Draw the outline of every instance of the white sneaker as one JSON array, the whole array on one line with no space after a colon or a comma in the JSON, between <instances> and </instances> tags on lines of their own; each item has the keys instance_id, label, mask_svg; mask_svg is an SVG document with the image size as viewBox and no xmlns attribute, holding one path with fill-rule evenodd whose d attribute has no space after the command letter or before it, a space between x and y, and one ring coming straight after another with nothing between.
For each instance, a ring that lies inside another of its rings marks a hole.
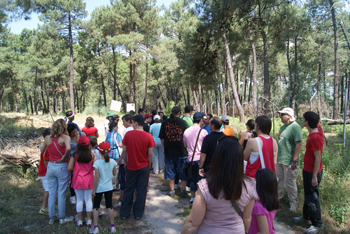
<instances>
[{"instance_id":1,"label":"white sneaker","mask_svg":"<svg viewBox=\"0 0 350 234\"><path fill-rule=\"evenodd\" d=\"M54 222L59 220L58 217L55 216L54 218L50 218L49 223L50 225L54 224Z\"/></svg>"},{"instance_id":2,"label":"white sneaker","mask_svg":"<svg viewBox=\"0 0 350 234\"><path fill-rule=\"evenodd\" d=\"M292 212L296 212L297 209L295 205L291 205L290 208L291 213Z\"/></svg>"},{"instance_id":3,"label":"white sneaker","mask_svg":"<svg viewBox=\"0 0 350 234\"><path fill-rule=\"evenodd\" d=\"M317 233L320 229L319 227L316 227L312 225L311 224L310 228L309 228L304 232L307 234L313 234Z\"/></svg>"},{"instance_id":4,"label":"white sneaker","mask_svg":"<svg viewBox=\"0 0 350 234\"><path fill-rule=\"evenodd\" d=\"M85 218L85 222L87 226L91 227L92 223L92 220L87 220L89 219Z\"/></svg>"},{"instance_id":5,"label":"white sneaker","mask_svg":"<svg viewBox=\"0 0 350 234\"><path fill-rule=\"evenodd\" d=\"M178 189L178 184L175 184L174 187L175 190Z\"/></svg>"},{"instance_id":6,"label":"white sneaker","mask_svg":"<svg viewBox=\"0 0 350 234\"><path fill-rule=\"evenodd\" d=\"M77 222L77 226L80 227L84 226L83 225L83 221L82 220L78 220Z\"/></svg>"},{"instance_id":7,"label":"white sneaker","mask_svg":"<svg viewBox=\"0 0 350 234\"><path fill-rule=\"evenodd\" d=\"M68 217L67 217L59 220L59 224L64 224L70 222L74 220L74 217L72 216Z\"/></svg>"},{"instance_id":8,"label":"white sneaker","mask_svg":"<svg viewBox=\"0 0 350 234\"><path fill-rule=\"evenodd\" d=\"M76 201L75 196L71 196L73 197L70 197L70 200L71 204L76 204Z\"/></svg>"},{"instance_id":9,"label":"white sneaker","mask_svg":"<svg viewBox=\"0 0 350 234\"><path fill-rule=\"evenodd\" d=\"M110 228L110 233L116 233L116 227L115 226L111 227L110 225L109 230Z\"/></svg>"},{"instance_id":10,"label":"white sneaker","mask_svg":"<svg viewBox=\"0 0 350 234\"><path fill-rule=\"evenodd\" d=\"M100 233L99 232L99 228L97 226L93 226L90 230L89 233L96 234Z\"/></svg>"}]
</instances>

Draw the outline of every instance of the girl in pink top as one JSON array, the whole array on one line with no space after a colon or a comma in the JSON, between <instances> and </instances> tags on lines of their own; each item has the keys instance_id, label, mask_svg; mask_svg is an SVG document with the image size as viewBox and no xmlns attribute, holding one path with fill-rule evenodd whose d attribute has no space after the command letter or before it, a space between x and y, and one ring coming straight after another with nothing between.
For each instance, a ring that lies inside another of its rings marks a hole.
<instances>
[{"instance_id":1,"label":"girl in pink top","mask_svg":"<svg viewBox=\"0 0 350 234\"><path fill-rule=\"evenodd\" d=\"M210 171L207 175L207 178L198 182L198 188L190 214L187 219L182 230L181 234L190 234L196 232L199 234L210 234L214 233L218 234L247 233L250 227L251 213L255 202L258 198L255 188L255 180L244 175L243 168L243 157L242 148L238 141L228 136L218 139L218 144L211 163ZM232 206L231 200L234 200L242 214L241 217Z\"/></svg>"},{"instance_id":2,"label":"girl in pink top","mask_svg":"<svg viewBox=\"0 0 350 234\"><path fill-rule=\"evenodd\" d=\"M94 155L91 151L90 141L88 137L82 135L79 139L77 146L77 150L70 159L68 166L68 170L73 172L73 177L71 187L75 189L76 197L77 200L76 205L76 209L78 217L77 225L80 227L83 226L82 214L84 201L85 201L86 207L87 216L86 221L87 226L91 226L92 221L91 217L92 209L92 192L94 180L93 168L93 164L96 159Z\"/></svg>"},{"instance_id":3,"label":"girl in pink top","mask_svg":"<svg viewBox=\"0 0 350 234\"><path fill-rule=\"evenodd\" d=\"M258 136L257 138L250 138L247 143L246 147L244 151L244 159L247 163L245 174L251 178L255 178L255 173L260 169L262 169L258 145L256 139L258 139L260 143L265 164L265 168L269 168L275 172L275 166L277 162L277 158L278 146L276 140L269 135L271 130L271 119L267 116L263 115L257 117L255 121L255 130Z\"/></svg>"},{"instance_id":4,"label":"girl in pink top","mask_svg":"<svg viewBox=\"0 0 350 234\"><path fill-rule=\"evenodd\" d=\"M270 169L265 168L257 171L256 176L256 189L259 196L259 200L254 203L254 207L252 211L252 218L250 227L249 234L257 234L255 233L264 234L274 234L275 230L273 225L273 221L275 217L277 209L281 208L280 207L278 199L277 186L278 185L277 181L276 174Z\"/></svg>"}]
</instances>

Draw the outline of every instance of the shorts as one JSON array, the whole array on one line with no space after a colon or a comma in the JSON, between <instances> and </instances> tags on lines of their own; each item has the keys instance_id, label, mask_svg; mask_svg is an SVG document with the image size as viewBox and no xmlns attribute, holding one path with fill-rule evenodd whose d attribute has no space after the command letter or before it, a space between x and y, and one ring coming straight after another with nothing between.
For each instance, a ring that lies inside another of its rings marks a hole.
<instances>
[{"instance_id":1,"label":"shorts","mask_svg":"<svg viewBox=\"0 0 350 234\"><path fill-rule=\"evenodd\" d=\"M170 158L166 156L165 157L165 165L164 178L167 180L175 180L176 172L178 172L179 178L182 181L187 181L183 174L183 166L187 161L187 156L183 157L175 158Z\"/></svg>"},{"instance_id":2,"label":"shorts","mask_svg":"<svg viewBox=\"0 0 350 234\"><path fill-rule=\"evenodd\" d=\"M119 166L118 179L119 185L119 189L121 190L125 190L126 186L126 173L125 169L124 164L122 164L120 165Z\"/></svg>"},{"instance_id":3,"label":"shorts","mask_svg":"<svg viewBox=\"0 0 350 234\"><path fill-rule=\"evenodd\" d=\"M103 193L105 196L105 200L106 208L109 209L107 208L113 209L113 208L112 202L113 190L109 191L108 191L100 193L96 193L94 198L93 205L93 209L94 209L98 210L100 207L100 205L102 198Z\"/></svg>"},{"instance_id":4,"label":"shorts","mask_svg":"<svg viewBox=\"0 0 350 234\"><path fill-rule=\"evenodd\" d=\"M48 192L49 190L48 181L46 176L41 176L40 178L42 182L43 187L45 192Z\"/></svg>"},{"instance_id":5,"label":"shorts","mask_svg":"<svg viewBox=\"0 0 350 234\"><path fill-rule=\"evenodd\" d=\"M197 184L201 179L205 179L199 175L199 161L193 161L192 167L194 172L195 172L195 173L194 177L190 180L190 187L191 191L197 191Z\"/></svg>"}]
</instances>

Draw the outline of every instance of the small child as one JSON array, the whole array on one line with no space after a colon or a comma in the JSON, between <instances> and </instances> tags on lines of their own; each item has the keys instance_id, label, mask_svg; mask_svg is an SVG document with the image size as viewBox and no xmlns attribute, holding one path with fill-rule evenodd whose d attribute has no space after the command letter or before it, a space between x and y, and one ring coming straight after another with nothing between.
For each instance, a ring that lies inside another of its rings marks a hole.
<instances>
[{"instance_id":1,"label":"small child","mask_svg":"<svg viewBox=\"0 0 350 234\"><path fill-rule=\"evenodd\" d=\"M116 233L116 228L114 222L114 214L112 202L113 190L112 180L112 176L117 174L116 168L117 164L115 160L110 158L108 154L110 151L110 144L105 141L99 144L98 149L100 152L103 159L98 160L94 163L93 167L95 168L95 176L93 189L92 196L94 196L93 209L94 226L90 229L90 233L99 233L98 222L98 217L99 215L98 210L100 205L103 193L105 197L106 208L108 212L110 223L110 229L109 227L111 233Z\"/></svg>"},{"instance_id":2,"label":"small child","mask_svg":"<svg viewBox=\"0 0 350 234\"><path fill-rule=\"evenodd\" d=\"M89 136L91 148L93 154L95 155L96 159L96 160L100 160L101 159L101 155L97 148L98 148L97 139L97 137L93 136Z\"/></svg>"},{"instance_id":3,"label":"small child","mask_svg":"<svg viewBox=\"0 0 350 234\"><path fill-rule=\"evenodd\" d=\"M91 216L92 210L92 192L94 181L93 168L93 164L96 160L95 155L91 151L90 141L88 137L82 135L79 139L77 146L77 150L70 159L68 166L68 170L73 172L73 178L72 182L71 187L75 189L76 197L77 200L76 205L76 210L78 217L77 224L79 227L83 226L82 211L83 213L83 206L84 200L86 205L87 218L85 219L87 226L91 226L92 222Z\"/></svg>"},{"instance_id":4,"label":"small child","mask_svg":"<svg viewBox=\"0 0 350 234\"><path fill-rule=\"evenodd\" d=\"M49 157L48 153L47 148L46 148L45 152L40 154L40 158L39 165L38 175L40 178L42 182L44 190L43 199L42 205L40 211L39 209L39 214L46 215L48 215L48 203L49 191L48 184L46 176L47 167L46 169L47 163L46 161L46 165L44 161L46 157L47 161L46 159L47 162ZM51 129L50 128L46 128L43 132L42 134L44 138L44 140L46 136L50 135L51 131ZM42 146L42 144L40 147L41 150Z\"/></svg>"},{"instance_id":5,"label":"small child","mask_svg":"<svg viewBox=\"0 0 350 234\"><path fill-rule=\"evenodd\" d=\"M255 201L252 213L251 226L250 224L249 234L254 234L258 233L265 234L275 234L275 229L273 225L273 221L275 217L277 209L281 208L280 207L278 199L277 184L278 186L276 175L271 169L264 168L257 171L255 175L256 181L256 189L259 197L259 201Z\"/></svg>"}]
</instances>

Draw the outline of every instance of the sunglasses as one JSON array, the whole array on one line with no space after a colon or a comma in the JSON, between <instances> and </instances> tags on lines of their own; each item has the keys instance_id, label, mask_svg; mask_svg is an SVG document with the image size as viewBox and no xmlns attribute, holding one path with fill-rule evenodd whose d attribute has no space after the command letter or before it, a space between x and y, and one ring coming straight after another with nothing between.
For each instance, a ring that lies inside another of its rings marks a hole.
<instances>
[{"instance_id":1,"label":"sunglasses","mask_svg":"<svg viewBox=\"0 0 350 234\"><path fill-rule=\"evenodd\" d=\"M237 141L238 141L238 138L234 136L224 136L220 138L217 140L217 146L221 140L226 138L233 139Z\"/></svg>"},{"instance_id":2,"label":"sunglasses","mask_svg":"<svg viewBox=\"0 0 350 234\"><path fill-rule=\"evenodd\" d=\"M280 113L280 116L284 116L289 114L284 113Z\"/></svg>"}]
</instances>

